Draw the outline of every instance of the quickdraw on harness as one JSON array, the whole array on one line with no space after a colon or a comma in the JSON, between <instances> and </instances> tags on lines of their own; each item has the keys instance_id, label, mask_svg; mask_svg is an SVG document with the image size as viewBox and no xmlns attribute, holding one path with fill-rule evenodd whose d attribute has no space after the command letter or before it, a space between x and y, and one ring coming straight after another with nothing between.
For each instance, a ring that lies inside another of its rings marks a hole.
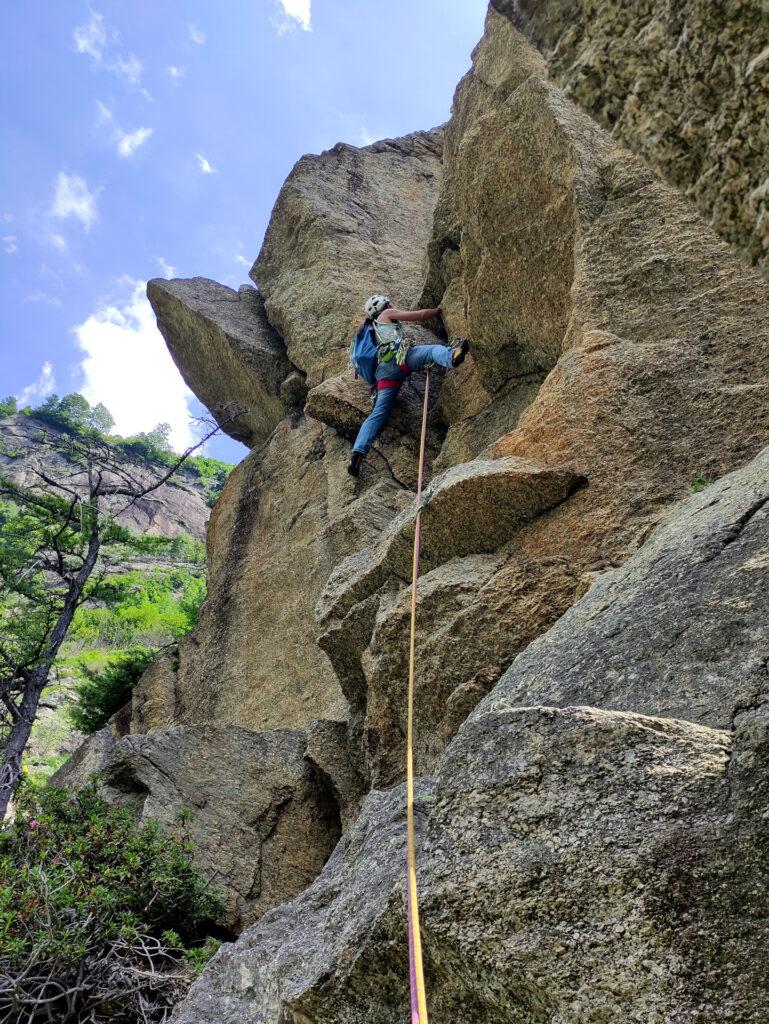
<instances>
[{"instance_id":1,"label":"quickdraw on harness","mask_svg":"<svg viewBox=\"0 0 769 1024\"><path fill-rule=\"evenodd\" d=\"M398 321L384 325L380 325L374 320L373 327L376 340L377 358L380 363L387 363L394 359L398 366L404 366L406 362L406 357L412 342L404 335L402 325ZM394 337L390 338L383 337L381 332L384 326L391 328Z\"/></svg>"},{"instance_id":2,"label":"quickdraw on harness","mask_svg":"<svg viewBox=\"0 0 769 1024\"><path fill-rule=\"evenodd\" d=\"M413 708L414 702L415 638L417 591L421 536L421 510L426 505L429 493L423 498L423 486L429 392L429 369L425 375L425 386L422 416L413 554L410 632L407 719L407 900L411 1012L411 1024L428 1024L428 1018L423 970L416 872L416 860L414 834Z\"/></svg>"}]
</instances>

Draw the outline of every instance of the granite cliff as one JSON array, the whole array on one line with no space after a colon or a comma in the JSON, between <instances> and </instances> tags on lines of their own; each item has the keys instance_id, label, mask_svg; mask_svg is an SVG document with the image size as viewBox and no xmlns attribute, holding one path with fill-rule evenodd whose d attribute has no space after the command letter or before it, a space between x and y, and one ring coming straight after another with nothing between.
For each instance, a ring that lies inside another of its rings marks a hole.
<instances>
[{"instance_id":1,"label":"granite cliff","mask_svg":"<svg viewBox=\"0 0 769 1024\"><path fill-rule=\"evenodd\" d=\"M431 375L429 465L417 647L417 765L420 772L420 864L428 987L435 1014L448 1021L582 1022L764 1022L769 1003L761 962L769 950L766 904L769 639L767 624L769 285L698 213L679 180L619 143L551 78L551 65L520 29L547 50L562 15L495 1L445 127L358 149L344 145L298 162L282 189L249 285L236 292L205 280L151 282L147 291L180 372L214 414L236 399L246 411L229 429L253 449L226 484L208 529L209 596L196 630L142 678L128 711L80 750L59 777L73 786L98 768L112 797L163 821L189 806L199 865L218 874L228 900L225 924L243 935L216 955L175 1015L177 1024L394 1021L407 1015L403 865L404 688L420 382L404 389L399 410L356 482L344 472L351 438L367 411L366 388L346 370L346 350L363 297L381 289L403 305L441 304L446 331L472 338L471 358L455 374Z\"/></svg>"}]
</instances>

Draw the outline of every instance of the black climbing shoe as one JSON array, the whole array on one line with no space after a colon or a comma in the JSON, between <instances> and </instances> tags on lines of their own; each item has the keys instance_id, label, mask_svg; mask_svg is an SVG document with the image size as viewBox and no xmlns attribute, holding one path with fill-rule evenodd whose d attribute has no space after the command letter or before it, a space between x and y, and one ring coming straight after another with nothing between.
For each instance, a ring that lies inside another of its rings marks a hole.
<instances>
[{"instance_id":1,"label":"black climbing shoe","mask_svg":"<svg viewBox=\"0 0 769 1024\"><path fill-rule=\"evenodd\" d=\"M364 457L363 453L357 451L353 451L349 462L347 468L348 473L354 477L358 477L361 465L363 461Z\"/></svg>"},{"instance_id":2,"label":"black climbing shoe","mask_svg":"<svg viewBox=\"0 0 769 1024\"><path fill-rule=\"evenodd\" d=\"M469 341L466 339L459 339L459 344L454 347L452 351L452 366L457 367L462 364L469 350Z\"/></svg>"}]
</instances>

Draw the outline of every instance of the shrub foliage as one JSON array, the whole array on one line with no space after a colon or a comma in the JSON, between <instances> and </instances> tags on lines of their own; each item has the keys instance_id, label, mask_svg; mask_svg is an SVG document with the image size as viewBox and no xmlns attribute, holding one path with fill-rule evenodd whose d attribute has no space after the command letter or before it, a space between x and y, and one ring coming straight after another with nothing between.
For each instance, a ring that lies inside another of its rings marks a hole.
<instances>
[{"instance_id":1,"label":"shrub foliage","mask_svg":"<svg viewBox=\"0 0 769 1024\"><path fill-rule=\"evenodd\" d=\"M156 652L140 647L128 649L112 657L103 668L95 669L81 662L80 668L83 678L76 688L77 700L67 711L74 726L85 734L93 734L103 727L111 716L130 700L133 688L154 659Z\"/></svg>"},{"instance_id":2,"label":"shrub foliage","mask_svg":"<svg viewBox=\"0 0 769 1024\"><path fill-rule=\"evenodd\" d=\"M69 1024L161 1024L217 946L215 940L205 940L206 929L221 910L220 900L192 865L190 844L162 834L154 821L137 827L126 809L109 807L93 782L74 796L61 789L37 790L27 784L18 788L15 823L0 826L0 1021Z\"/></svg>"}]
</instances>

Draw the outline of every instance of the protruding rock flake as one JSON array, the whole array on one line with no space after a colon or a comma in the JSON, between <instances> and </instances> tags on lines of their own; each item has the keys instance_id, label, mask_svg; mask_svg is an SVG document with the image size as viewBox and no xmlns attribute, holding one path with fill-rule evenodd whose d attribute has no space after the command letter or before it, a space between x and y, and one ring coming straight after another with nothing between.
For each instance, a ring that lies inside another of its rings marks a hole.
<instances>
[{"instance_id":1,"label":"protruding rock flake","mask_svg":"<svg viewBox=\"0 0 769 1024\"><path fill-rule=\"evenodd\" d=\"M267 321L260 295L253 287L243 285L238 292L202 277L188 280L154 279L148 283L147 293L157 317L160 330L185 381L231 436L251 446L265 440L285 414L280 387L293 370L282 341Z\"/></svg>"}]
</instances>

